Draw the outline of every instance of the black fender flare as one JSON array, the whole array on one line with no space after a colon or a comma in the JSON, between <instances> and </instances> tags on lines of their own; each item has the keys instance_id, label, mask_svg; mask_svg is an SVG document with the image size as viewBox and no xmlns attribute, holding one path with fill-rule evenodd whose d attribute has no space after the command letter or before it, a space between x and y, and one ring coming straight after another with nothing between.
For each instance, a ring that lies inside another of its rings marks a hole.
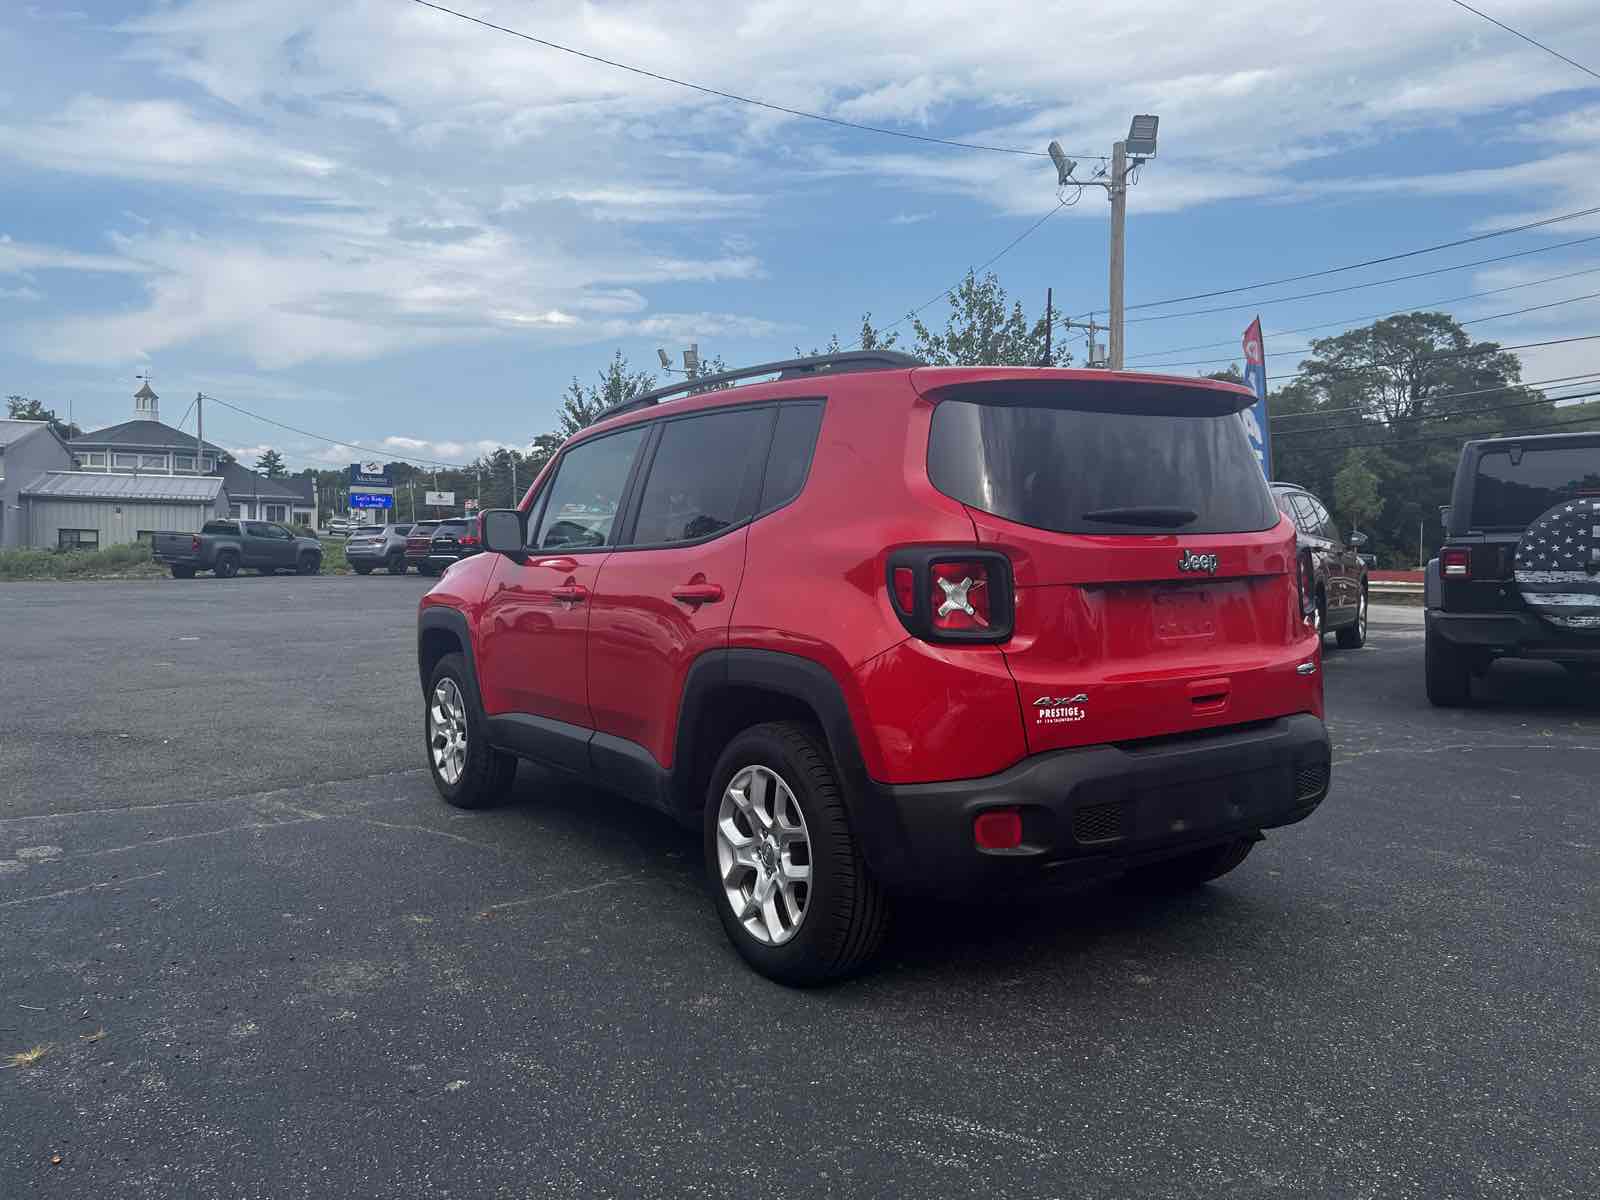
<instances>
[{"instance_id":1,"label":"black fender flare","mask_svg":"<svg viewBox=\"0 0 1600 1200\"><path fill-rule=\"evenodd\" d=\"M417 640L417 659L421 687L425 694L429 682L424 649L427 634L431 631L441 630L449 633L460 643L472 685L481 698L472 639L468 623L464 614L455 609L439 606L423 608L418 617Z\"/></svg>"}]
</instances>

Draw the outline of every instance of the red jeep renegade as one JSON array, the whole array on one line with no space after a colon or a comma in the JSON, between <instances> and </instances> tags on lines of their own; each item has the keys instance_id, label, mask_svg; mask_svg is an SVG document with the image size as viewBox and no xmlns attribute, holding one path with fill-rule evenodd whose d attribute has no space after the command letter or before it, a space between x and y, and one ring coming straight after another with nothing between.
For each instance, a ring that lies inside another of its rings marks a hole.
<instances>
[{"instance_id":1,"label":"red jeep renegade","mask_svg":"<svg viewBox=\"0 0 1600 1200\"><path fill-rule=\"evenodd\" d=\"M1241 387L1204 380L1056 369L930 368L900 354L863 351L754 367L661 389L619 406L564 445L516 509L481 514L482 555L454 565L420 604L418 646L428 760L438 791L454 806L479 807L507 790L520 757L555 766L655 806L703 832L706 871L727 936L754 969L786 983L817 983L859 966L879 947L893 893L1023 888L1132 874L1153 885L1192 886L1236 868L1265 829L1304 819L1326 796L1331 767L1308 567L1256 464L1237 413L1254 399Z\"/></svg>"}]
</instances>

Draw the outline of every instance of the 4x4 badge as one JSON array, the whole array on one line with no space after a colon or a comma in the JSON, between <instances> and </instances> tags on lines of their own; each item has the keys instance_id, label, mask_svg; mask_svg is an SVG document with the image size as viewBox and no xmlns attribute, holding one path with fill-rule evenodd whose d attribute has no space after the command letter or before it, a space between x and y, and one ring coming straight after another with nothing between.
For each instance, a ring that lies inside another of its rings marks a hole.
<instances>
[{"instance_id":1,"label":"4x4 badge","mask_svg":"<svg viewBox=\"0 0 1600 1200\"><path fill-rule=\"evenodd\" d=\"M1218 567L1218 556L1214 554L1197 554L1186 549L1179 559L1178 565L1179 571L1192 572L1203 572L1214 575Z\"/></svg>"}]
</instances>

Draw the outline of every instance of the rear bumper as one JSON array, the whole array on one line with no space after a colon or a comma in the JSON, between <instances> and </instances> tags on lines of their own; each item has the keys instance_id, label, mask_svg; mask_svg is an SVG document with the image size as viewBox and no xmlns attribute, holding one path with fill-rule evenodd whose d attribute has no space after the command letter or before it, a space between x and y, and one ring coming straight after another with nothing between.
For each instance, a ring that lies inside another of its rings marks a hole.
<instances>
[{"instance_id":1,"label":"rear bumper","mask_svg":"<svg viewBox=\"0 0 1600 1200\"><path fill-rule=\"evenodd\" d=\"M1500 657L1521 657L1561 662L1600 663L1600 637L1578 633L1564 633L1527 612L1456 613L1430 608L1425 613L1426 628L1429 633L1457 646Z\"/></svg>"},{"instance_id":2,"label":"rear bumper","mask_svg":"<svg viewBox=\"0 0 1600 1200\"><path fill-rule=\"evenodd\" d=\"M387 559L388 553L381 544L372 546L347 546L345 552L347 560L352 562L361 561L365 562L382 563Z\"/></svg>"},{"instance_id":3,"label":"rear bumper","mask_svg":"<svg viewBox=\"0 0 1600 1200\"><path fill-rule=\"evenodd\" d=\"M916 785L871 784L856 814L856 825L874 874L891 889L954 892L1020 890L1113 877L1134 866L1302 820L1317 808L1329 789L1331 756L1326 729L1318 717L1305 713L1240 727L1180 737L1058 751L1033 756L1002 773L977 779ZM983 851L973 844L973 820L980 812L996 807L1016 807L1023 813L1023 846L1009 851Z\"/></svg>"}]
</instances>

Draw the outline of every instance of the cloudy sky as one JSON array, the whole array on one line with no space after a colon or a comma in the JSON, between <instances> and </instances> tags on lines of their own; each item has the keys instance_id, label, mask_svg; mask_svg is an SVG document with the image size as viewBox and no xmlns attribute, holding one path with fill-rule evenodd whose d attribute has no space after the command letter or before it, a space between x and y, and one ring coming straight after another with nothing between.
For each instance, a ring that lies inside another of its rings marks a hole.
<instances>
[{"instance_id":1,"label":"cloudy sky","mask_svg":"<svg viewBox=\"0 0 1600 1200\"><path fill-rule=\"evenodd\" d=\"M144 0L125 3L9 0L0 40L0 393L27 393L93 427L127 418L135 374L151 368L166 420L176 423L197 390L311 432L451 461L544 432L565 382L592 375L617 347L641 365L691 342L732 362L762 360L853 333L864 310L886 324L938 294L1057 205L1054 170L1040 157L958 150L849 130L735 104L547 49L403 0ZM462 11L585 51L770 102L897 130L1037 150L1056 137L1091 170L1136 111L1161 114L1160 157L1144 168L1129 204L1128 296L1130 305L1310 271L1600 205L1600 83L1446 1L1145 0L1139 5L840 4L455 0ZM1277 375L1293 371L1295 347L1350 320L1440 302L1504 344L1600 332L1600 299L1558 303L1600 291L1600 215L1310 283L1129 314L1129 365L1214 370L1259 310ZM1050 286L1067 312L1105 305L1106 200L1092 188L1012 249L994 268L1032 310ZM1591 0L1485 0L1476 6L1600 70L1600 7ZM231 447L277 446L294 466L351 461L352 452L209 405L206 435ZM1600 341L1526 352L1525 378L1536 381L1600 367ZM1286 296L1434 270L1438 274L1301 301Z\"/></svg>"}]
</instances>

